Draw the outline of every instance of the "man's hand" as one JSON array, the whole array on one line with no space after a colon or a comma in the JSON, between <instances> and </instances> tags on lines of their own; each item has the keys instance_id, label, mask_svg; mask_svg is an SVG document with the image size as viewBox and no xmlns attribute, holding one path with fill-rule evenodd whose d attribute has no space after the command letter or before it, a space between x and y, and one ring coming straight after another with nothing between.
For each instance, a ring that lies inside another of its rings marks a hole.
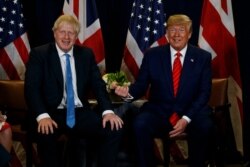
<instances>
[{"instance_id":1,"label":"man's hand","mask_svg":"<svg viewBox=\"0 0 250 167\"><path fill-rule=\"evenodd\" d=\"M182 118L180 119L179 119L175 126L174 125L173 130L169 132L169 134L170 138L171 138L175 137L184 132L188 124L187 120L186 120Z\"/></svg>"},{"instance_id":2,"label":"man's hand","mask_svg":"<svg viewBox=\"0 0 250 167\"><path fill-rule=\"evenodd\" d=\"M45 118L41 119L38 123L38 133L47 134L51 134L49 133L53 134L54 132L54 128L58 128L58 126L56 122L50 118Z\"/></svg>"},{"instance_id":3,"label":"man's hand","mask_svg":"<svg viewBox=\"0 0 250 167\"><path fill-rule=\"evenodd\" d=\"M128 95L129 90L128 86L116 86L115 91L115 93L119 96L123 97L127 97Z\"/></svg>"},{"instance_id":4,"label":"man's hand","mask_svg":"<svg viewBox=\"0 0 250 167\"><path fill-rule=\"evenodd\" d=\"M102 120L103 128L107 127L106 126L106 123L109 122L110 122L111 128L112 131L115 127L116 130L120 130L118 129L122 128L123 124L123 122L121 118L115 114L113 113L107 113L109 114L105 114L103 117L103 122Z\"/></svg>"}]
</instances>

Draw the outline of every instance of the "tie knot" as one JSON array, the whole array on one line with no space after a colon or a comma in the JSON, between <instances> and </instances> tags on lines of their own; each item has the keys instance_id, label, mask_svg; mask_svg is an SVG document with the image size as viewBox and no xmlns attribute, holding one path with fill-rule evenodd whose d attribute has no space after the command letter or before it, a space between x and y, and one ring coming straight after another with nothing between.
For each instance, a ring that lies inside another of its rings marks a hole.
<instances>
[{"instance_id":1,"label":"tie knot","mask_svg":"<svg viewBox=\"0 0 250 167\"><path fill-rule=\"evenodd\" d=\"M180 58L181 54L180 52L177 52L176 55L177 58Z\"/></svg>"},{"instance_id":2,"label":"tie knot","mask_svg":"<svg viewBox=\"0 0 250 167\"><path fill-rule=\"evenodd\" d=\"M66 53L64 54L67 59L68 57L69 59L70 55Z\"/></svg>"}]
</instances>

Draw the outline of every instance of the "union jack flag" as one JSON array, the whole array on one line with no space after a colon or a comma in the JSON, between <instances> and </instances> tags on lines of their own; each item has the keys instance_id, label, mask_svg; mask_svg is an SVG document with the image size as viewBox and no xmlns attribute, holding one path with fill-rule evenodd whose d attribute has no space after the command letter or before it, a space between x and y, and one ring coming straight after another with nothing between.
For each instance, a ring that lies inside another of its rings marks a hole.
<instances>
[{"instance_id":1,"label":"union jack flag","mask_svg":"<svg viewBox=\"0 0 250 167\"><path fill-rule=\"evenodd\" d=\"M22 11L22 6L19 0L1 0L0 3L0 79L24 80L25 70L26 70L25 65L28 60L28 54L30 50L30 46L27 38L26 29L24 25L24 17Z\"/></svg>"},{"instance_id":2,"label":"union jack flag","mask_svg":"<svg viewBox=\"0 0 250 167\"><path fill-rule=\"evenodd\" d=\"M166 27L165 23L166 21L166 17L164 11L164 6L161 0L135 0L132 7L132 11L131 16L128 33L127 34L126 44L124 52L124 56L122 66L121 68L127 73L129 79L133 82L134 78L137 77L138 73L142 60L144 51L149 48L154 46L161 45L167 43L165 36L165 31Z\"/></svg>"},{"instance_id":3,"label":"union jack flag","mask_svg":"<svg viewBox=\"0 0 250 167\"><path fill-rule=\"evenodd\" d=\"M63 13L66 14L70 14L74 16L78 19L81 24L81 29L80 33L78 37L77 44L84 46L86 46L92 49L95 55L96 61L102 73L105 71L105 56L103 39L101 29L100 22L99 20L95 2L94 0L65 0L64 2Z\"/></svg>"},{"instance_id":4,"label":"union jack flag","mask_svg":"<svg viewBox=\"0 0 250 167\"><path fill-rule=\"evenodd\" d=\"M232 3L231 0L204 0L201 21L200 25L199 42L198 42L200 47L211 52L213 57L212 65L214 78L229 78L228 85L228 100L231 105L230 112L236 145L239 152L243 154L243 133L242 135L243 117L242 88L240 74L240 70L238 61L238 57L235 33L233 13Z\"/></svg>"}]
</instances>

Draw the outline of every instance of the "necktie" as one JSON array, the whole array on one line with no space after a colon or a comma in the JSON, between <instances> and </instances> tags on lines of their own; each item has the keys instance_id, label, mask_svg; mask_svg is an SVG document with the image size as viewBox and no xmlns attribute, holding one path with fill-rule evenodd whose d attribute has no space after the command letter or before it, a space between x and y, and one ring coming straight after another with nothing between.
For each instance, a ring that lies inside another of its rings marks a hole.
<instances>
[{"instance_id":1,"label":"necktie","mask_svg":"<svg viewBox=\"0 0 250 167\"><path fill-rule=\"evenodd\" d=\"M174 96L176 96L178 90L180 77L182 68L182 65L180 59L181 54L178 51L176 54L176 57L173 64L173 73L172 71L173 80Z\"/></svg>"},{"instance_id":2,"label":"necktie","mask_svg":"<svg viewBox=\"0 0 250 167\"><path fill-rule=\"evenodd\" d=\"M180 59L181 54L178 52L177 51L176 57L173 64L173 73L172 71L173 81L174 94L175 98L178 90L179 84L179 83L182 67L182 65ZM177 113L175 111L170 117L170 119L169 120L173 127L176 124L179 119L179 117Z\"/></svg>"},{"instance_id":3,"label":"necktie","mask_svg":"<svg viewBox=\"0 0 250 167\"><path fill-rule=\"evenodd\" d=\"M72 75L70 63L70 56L69 54L65 54L66 58L66 84L67 104L67 110L66 123L71 129L75 124L75 114L74 97L74 93L72 81Z\"/></svg>"}]
</instances>

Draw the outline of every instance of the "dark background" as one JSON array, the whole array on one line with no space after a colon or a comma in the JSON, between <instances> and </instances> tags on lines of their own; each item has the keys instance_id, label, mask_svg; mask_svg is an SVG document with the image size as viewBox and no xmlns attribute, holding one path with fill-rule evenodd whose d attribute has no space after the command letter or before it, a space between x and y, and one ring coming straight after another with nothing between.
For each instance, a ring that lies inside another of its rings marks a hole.
<instances>
[{"instance_id":1,"label":"dark background","mask_svg":"<svg viewBox=\"0 0 250 167\"><path fill-rule=\"evenodd\" d=\"M96 0L98 10L102 28L104 40L106 57L106 72L114 72L120 70L121 61L126 37L131 8L133 0ZM247 0L232 0L233 9L237 44L241 75L242 80L243 98L244 120L243 125L244 147L245 156L246 160L250 161L250 112L249 114L250 104L249 96L250 94L250 64L248 60L249 54L250 27L249 22L249 9L247 4ZM62 12L64 0L22 0L24 8L24 14L27 21L28 34L31 48L54 40L51 29L55 20ZM199 25L203 1L204 0L163 0L165 5L165 10L167 17L171 14L178 13L183 13L188 15L193 21L194 30L193 35L190 41L193 44L197 45L198 37Z\"/></svg>"}]
</instances>

